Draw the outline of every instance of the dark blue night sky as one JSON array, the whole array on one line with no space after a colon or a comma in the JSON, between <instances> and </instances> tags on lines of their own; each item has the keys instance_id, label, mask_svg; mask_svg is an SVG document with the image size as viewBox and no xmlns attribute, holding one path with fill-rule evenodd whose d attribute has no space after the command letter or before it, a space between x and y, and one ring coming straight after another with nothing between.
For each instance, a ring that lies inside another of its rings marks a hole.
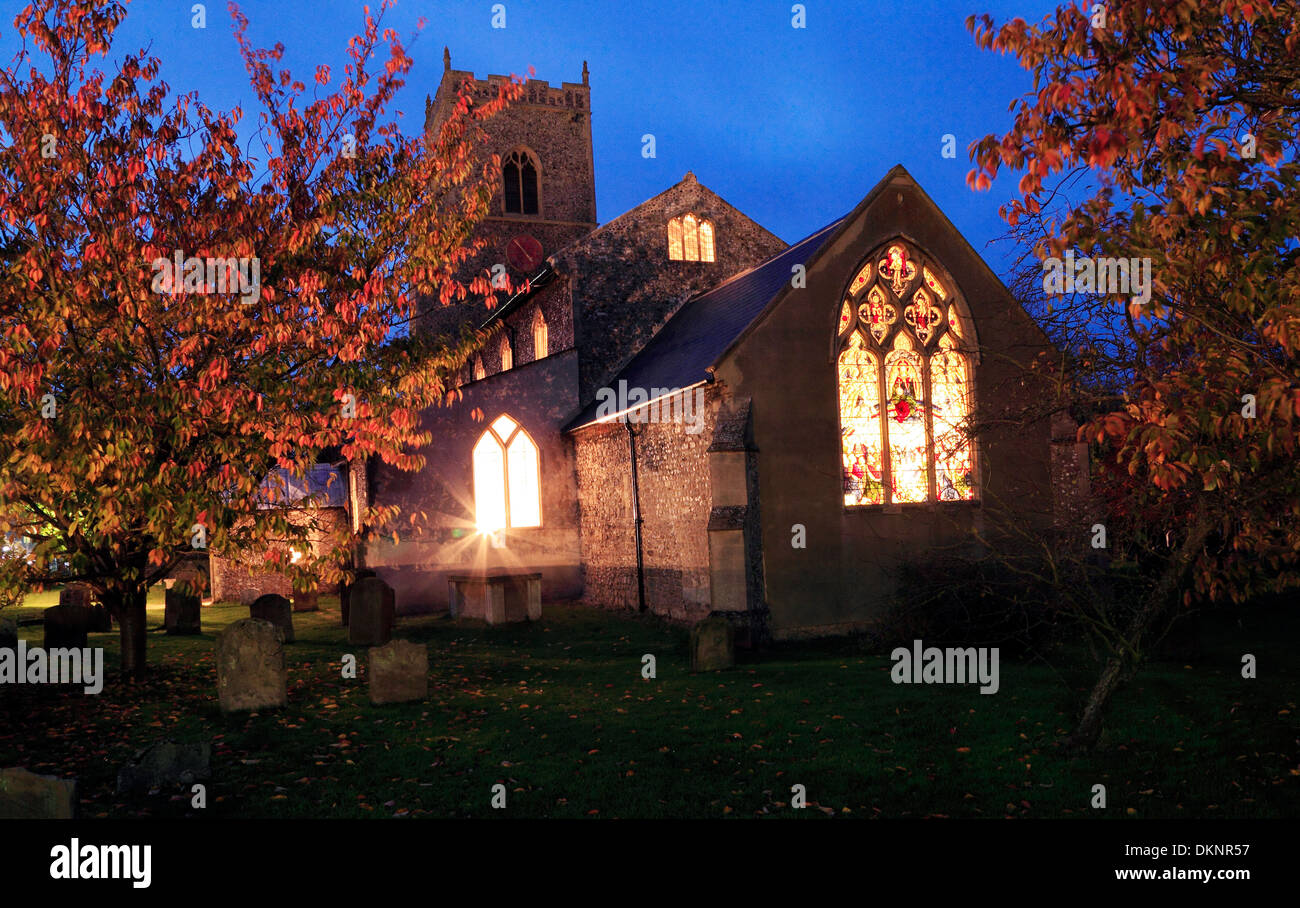
<instances>
[{"instance_id":1,"label":"dark blue night sky","mask_svg":"<svg viewBox=\"0 0 1300 908\"><path fill-rule=\"evenodd\" d=\"M1001 272L1004 253L987 243L1004 232L996 208L1015 190L1015 178L1003 176L989 193L976 194L965 186L970 141L1009 125L1008 104L1031 88L1030 77L1013 59L977 49L963 22L968 14L988 12L1000 21L1017 15L1036 23L1055 6L1040 0L909 0L905 2L805 2L807 28L792 28L791 2L720 0L696 3L575 0L505 0L506 28L493 29L491 0L401 0L385 21L407 36L422 15L429 22L411 51L416 63L399 103L409 130L421 127L424 99L441 78L443 45L451 48L453 66L478 75L535 72L548 82L579 81L584 58L591 74L598 217L604 223L676 182L687 171L784 240L794 242L849 210L896 162L905 165L990 264ZM209 105L226 108L252 100L223 2L207 2L207 29L191 28L193 0L134 0L118 36L115 53L150 43L174 92L197 90ZM361 3L354 0L249 0L243 4L256 44L285 43L287 61L305 82L319 62L341 72L347 39L361 29ZM6 65L15 45L11 11L18 4L6 3L0 39ZM957 138L958 158L941 157L941 137L949 132ZM656 135L657 158L641 157L641 136Z\"/></svg>"}]
</instances>

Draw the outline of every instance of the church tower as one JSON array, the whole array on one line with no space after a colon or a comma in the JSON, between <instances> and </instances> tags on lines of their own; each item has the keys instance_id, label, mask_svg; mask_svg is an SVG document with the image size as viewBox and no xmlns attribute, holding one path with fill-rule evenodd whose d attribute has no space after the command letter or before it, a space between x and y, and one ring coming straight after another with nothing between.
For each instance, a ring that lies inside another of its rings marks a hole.
<instances>
[{"instance_id":1,"label":"church tower","mask_svg":"<svg viewBox=\"0 0 1300 908\"><path fill-rule=\"evenodd\" d=\"M499 155L502 163L490 214L479 229L489 243L472 265L472 274L503 263L516 285L534 274L547 257L596 228L596 213L590 103L589 73L584 60L581 83L564 82L557 88L542 80L528 79L521 98L483 124L491 142L488 151ZM509 76L493 75L477 80L472 72L452 69L449 49L444 48L444 72L434 98L426 100L425 132L437 129L454 107L460 85L467 79L473 83L474 98L489 99Z\"/></svg>"}]
</instances>

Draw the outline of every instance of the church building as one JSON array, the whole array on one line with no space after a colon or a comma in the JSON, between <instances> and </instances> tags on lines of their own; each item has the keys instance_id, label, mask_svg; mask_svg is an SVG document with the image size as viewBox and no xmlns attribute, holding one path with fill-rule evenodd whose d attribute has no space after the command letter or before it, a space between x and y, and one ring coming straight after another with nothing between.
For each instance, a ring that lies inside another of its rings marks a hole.
<instances>
[{"instance_id":1,"label":"church building","mask_svg":"<svg viewBox=\"0 0 1300 908\"><path fill-rule=\"evenodd\" d=\"M902 567L924 565L936 551L969 544L996 508L1023 525L1050 524L1053 507L1050 426L1012 419L1034 389L1025 367L1051 344L992 271L903 167L896 166L808 237L787 244L689 174L662 192L602 225L596 215L590 81L585 63L580 83L527 81L523 98L486 124L502 163L494 211L481 228L490 241L480 268L503 263L522 290L492 311L480 304L430 308L421 330L449 332L468 322L486 330L486 340L461 370L459 400L423 414L433 439L418 473L371 467L365 485L372 500L427 514L424 531L368 547L365 564L396 588L399 613L447 609L449 578L487 569L540 575L542 601L577 600L612 609L642 610L686 623L722 613L751 641L835 634L866 628L888 608ZM443 78L426 111L426 129L435 129L465 79L486 99L504 75L477 80L445 58Z\"/></svg>"}]
</instances>

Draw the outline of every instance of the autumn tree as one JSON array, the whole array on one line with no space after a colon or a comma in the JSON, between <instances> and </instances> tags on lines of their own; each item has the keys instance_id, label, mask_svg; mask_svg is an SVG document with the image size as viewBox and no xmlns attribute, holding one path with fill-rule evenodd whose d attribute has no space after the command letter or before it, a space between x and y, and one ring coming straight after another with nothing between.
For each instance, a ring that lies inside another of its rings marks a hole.
<instances>
[{"instance_id":1,"label":"autumn tree","mask_svg":"<svg viewBox=\"0 0 1300 908\"><path fill-rule=\"evenodd\" d=\"M984 191L1004 168L1021 174L1017 191L1001 211L1013 228L1032 224L1034 254L1048 267L1069 254L1078 259L1150 262L1150 293L1107 285L1079 328L1107 332L1119 326L1119 400L1089 417L1080 434L1097 444L1105 470L1096 476L1109 508L1105 523L1111 546L1140 545L1148 580L1142 600L1111 637L1112 651L1084 707L1073 743L1094 744L1109 698L1140 662L1149 639L1180 608L1196 602L1238 602L1295 584L1300 554L1300 471L1296 467L1296 433L1300 418L1300 141L1300 3L1234 0L1117 0L1103 4L1061 6L1036 27L1018 19L999 25L986 15L967 23L980 47L1015 55L1034 78L1034 91L1013 103L1013 125L1005 134L985 136L972 147L971 186ZM1075 388L1086 379L1086 355L1075 359ZM1078 201L1066 201L1065 185L1087 188Z\"/></svg>"},{"instance_id":2,"label":"autumn tree","mask_svg":"<svg viewBox=\"0 0 1300 908\"><path fill-rule=\"evenodd\" d=\"M299 584L338 578L349 537L343 531L309 549L307 523L265 503L285 502L267 476L303 477L325 449L357 464L371 458L405 470L419 467L418 447L431 441L416 420L421 409L447 398L450 376L474 338L437 343L410 328L419 300L449 301L493 293L485 276L456 280L459 267L479 249L471 234L491 199L496 162L483 156L481 122L521 93L518 81L503 82L494 98L475 98L464 85L454 111L436 134L407 137L385 116L412 63L399 37L368 10L340 78L321 65L307 83L278 67L284 48L258 49L248 40L246 17L231 3L233 30L258 108L249 152L237 141L243 110L213 111L194 94L171 97L157 59L140 50L104 67L126 7L107 0L36 0L13 20L21 48L0 75L0 535L34 541L31 556L0 560L0 587L12 594L44 581L89 581L121 624L123 674L138 677L145 668L145 599L148 588L196 547L219 553L260 552ZM392 507L365 514L365 532L392 531L399 514ZM309 556L291 565L291 547Z\"/></svg>"}]
</instances>

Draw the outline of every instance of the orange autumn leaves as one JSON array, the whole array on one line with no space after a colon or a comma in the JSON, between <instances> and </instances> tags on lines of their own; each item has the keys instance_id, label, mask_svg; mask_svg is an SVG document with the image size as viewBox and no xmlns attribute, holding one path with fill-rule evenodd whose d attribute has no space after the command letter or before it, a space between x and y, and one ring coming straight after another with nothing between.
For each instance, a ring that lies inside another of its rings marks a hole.
<instances>
[{"instance_id":1,"label":"orange autumn leaves","mask_svg":"<svg viewBox=\"0 0 1300 908\"><path fill-rule=\"evenodd\" d=\"M471 99L463 87L455 112L431 134L402 135L389 110L413 63L397 33L380 25L388 6L366 14L340 74L320 65L307 85L280 66L284 47L256 48L247 40L247 18L232 6L235 39L256 98L251 125L242 109L212 110L196 95L169 96L160 59L110 48L127 7L107 0L39 0L17 15L13 27L28 39L26 52L0 83L0 309L0 423L10 448L0 458L0 532L51 537L79 573L141 582L190 548L192 526L206 522L210 549L222 552L285 546L304 539L308 529L255 507L254 492L276 466L302 477L326 448L351 461L373 457L407 470L419 465L418 411L445 398L468 344L434 345L408 331L423 296L462 300L488 284L454 277L481 243L465 239L486 213L495 167L483 150L482 122L521 94L519 81L503 81L493 97ZM211 285L152 293L150 264L176 252L204 261L257 258L261 292L249 304ZM302 560L294 569L326 578L338 567L333 557ZM393 509L373 509L367 521L376 528L397 517ZM18 586L40 579L30 572L0 580ZM46 394L58 405L55 419L40 414ZM326 550L347 544L345 528Z\"/></svg>"}]
</instances>

